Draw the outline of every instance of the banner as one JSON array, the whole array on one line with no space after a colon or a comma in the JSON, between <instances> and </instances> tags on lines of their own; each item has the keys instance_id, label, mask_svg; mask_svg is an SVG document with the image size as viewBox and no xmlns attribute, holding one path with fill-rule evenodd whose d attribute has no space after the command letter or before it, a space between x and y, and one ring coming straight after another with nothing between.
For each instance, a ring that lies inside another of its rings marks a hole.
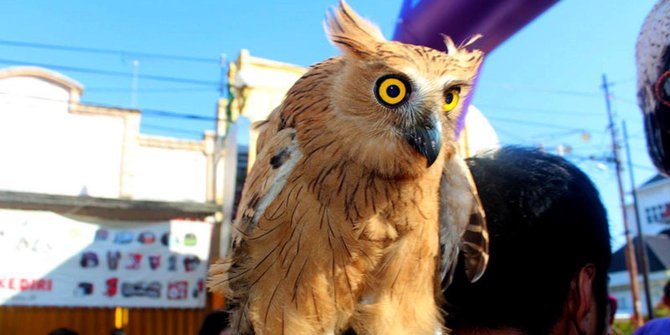
<instances>
[{"instance_id":1,"label":"banner","mask_svg":"<svg viewBox=\"0 0 670 335\"><path fill-rule=\"evenodd\" d=\"M74 219L48 212L38 211L0 210L0 301L0 305L46 306L134 307L189 308L204 307L206 291L206 276L212 228L212 224L203 222L177 220L158 222L103 221Z\"/></svg>"}]
</instances>

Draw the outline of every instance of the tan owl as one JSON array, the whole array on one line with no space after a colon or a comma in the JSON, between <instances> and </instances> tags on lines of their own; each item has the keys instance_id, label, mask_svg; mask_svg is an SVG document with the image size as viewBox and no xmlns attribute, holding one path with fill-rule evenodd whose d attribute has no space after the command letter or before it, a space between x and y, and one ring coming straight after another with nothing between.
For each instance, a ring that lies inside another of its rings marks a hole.
<instances>
[{"instance_id":1,"label":"tan owl","mask_svg":"<svg viewBox=\"0 0 670 335\"><path fill-rule=\"evenodd\" d=\"M224 293L232 311L231 325L238 334L339 334L350 329L359 335L374 334L432 335L442 330L440 282L445 272L455 264L459 246L465 251L466 271L473 280L482 274L488 257L486 229L482 211L467 169L457 155L456 124L483 56L480 51L468 51L445 38L447 52L385 40L378 28L362 19L343 2L327 17L326 28L330 39L344 54L315 65L289 90L283 103L272 113L259 138L257 159L247 179L235 225L236 231L229 256L210 269L210 288Z\"/></svg>"}]
</instances>

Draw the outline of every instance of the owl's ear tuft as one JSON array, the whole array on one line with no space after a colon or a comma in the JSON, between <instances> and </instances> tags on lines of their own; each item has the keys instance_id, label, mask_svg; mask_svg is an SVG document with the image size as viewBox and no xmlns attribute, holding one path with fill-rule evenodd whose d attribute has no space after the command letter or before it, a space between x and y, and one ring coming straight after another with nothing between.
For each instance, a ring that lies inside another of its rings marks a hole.
<instances>
[{"instance_id":1,"label":"owl's ear tuft","mask_svg":"<svg viewBox=\"0 0 670 335\"><path fill-rule=\"evenodd\" d=\"M373 53L375 45L386 40L377 26L362 18L349 7L344 0L341 0L339 6L328 12L324 26L330 40L337 47L347 54L357 58L365 58Z\"/></svg>"},{"instance_id":2,"label":"owl's ear tuft","mask_svg":"<svg viewBox=\"0 0 670 335\"><path fill-rule=\"evenodd\" d=\"M449 35L442 34L444 42L446 46L447 52L449 54L457 54L460 50L464 50L473 44L477 41L482 38L482 34L477 34L472 36L457 46Z\"/></svg>"}]
</instances>

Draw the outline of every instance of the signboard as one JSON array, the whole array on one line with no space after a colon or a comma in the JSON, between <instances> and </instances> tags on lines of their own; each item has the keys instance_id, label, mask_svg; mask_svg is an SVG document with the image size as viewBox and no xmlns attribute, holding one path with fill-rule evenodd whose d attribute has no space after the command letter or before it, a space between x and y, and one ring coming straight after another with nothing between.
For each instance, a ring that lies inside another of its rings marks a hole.
<instances>
[{"instance_id":1,"label":"signboard","mask_svg":"<svg viewBox=\"0 0 670 335\"><path fill-rule=\"evenodd\" d=\"M210 223L178 220L155 222L102 221L73 219L50 212L10 210L0 210L0 305L122 307L192 308L204 306L206 291L206 276L212 227Z\"/></svg>"}]
</instances>

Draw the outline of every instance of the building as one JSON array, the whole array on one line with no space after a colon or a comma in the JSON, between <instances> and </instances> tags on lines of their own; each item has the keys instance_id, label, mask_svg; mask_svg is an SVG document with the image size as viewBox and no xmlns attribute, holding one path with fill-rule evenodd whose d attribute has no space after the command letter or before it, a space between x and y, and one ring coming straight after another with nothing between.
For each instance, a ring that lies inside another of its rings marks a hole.
<instances>
[{"instance_id":1,"label":"building","mask_svg":"<svg viewBox=\"0 0 670 335\"><path fill-rule=\"evenodd\" d=\"M670 229L670 178L657 174L636 189L640 216L641 229L645 235L655 235L664 230ZM632 204L628 204L627 207L628 218L629 222L636 222L635 212Z\"/></svg>"},{"instance_id":2,"label":"building","mask_svg":"<svg viewBox=\"0 0 670 335\"><path fill-rule=\"evenodd\" d=\"M216 178L216 160L221 156L213 133L204 134L202 141L140 135L141 110L81 104L84 86L58 73L34 66L0 69L0 249L3 253L0 269L0 334L45 334L56 327L71 327L82 333L109 333L113 327L123 327L132 333L159 334L183 334L196 332L207 309L204 286L213 223L221 220L222 178ZM144 322L150 319L162 322Z\"/></svg>"},{"instance_id":3,"label":"building","mask_svg":"<svg viewBox=\"0 0 670 335\"><path fill-rule=\"evenodd\" d=\"M670 179L659 174L644 183L636 189L639 212L637 217L633 204L628 204L626 210L628 221L634 227L638 216L646 248L650 273L649 278L651 301L654 306L659 301L663 294L663 287L670 278ZM624 247L614 251L610 271L610 292L617 298L619 305L619 313L623 316L630 315L632 311L632 301L629 280L625 258ZM638 255L637 259L639 278L640 298L643 303L646 299L643 287L642 270L639 254L639 238L637 229L631 227L634 237L634 244ZM642 313L648 314L646 304L642 303Z\"/></svg>"}]
</instances>

